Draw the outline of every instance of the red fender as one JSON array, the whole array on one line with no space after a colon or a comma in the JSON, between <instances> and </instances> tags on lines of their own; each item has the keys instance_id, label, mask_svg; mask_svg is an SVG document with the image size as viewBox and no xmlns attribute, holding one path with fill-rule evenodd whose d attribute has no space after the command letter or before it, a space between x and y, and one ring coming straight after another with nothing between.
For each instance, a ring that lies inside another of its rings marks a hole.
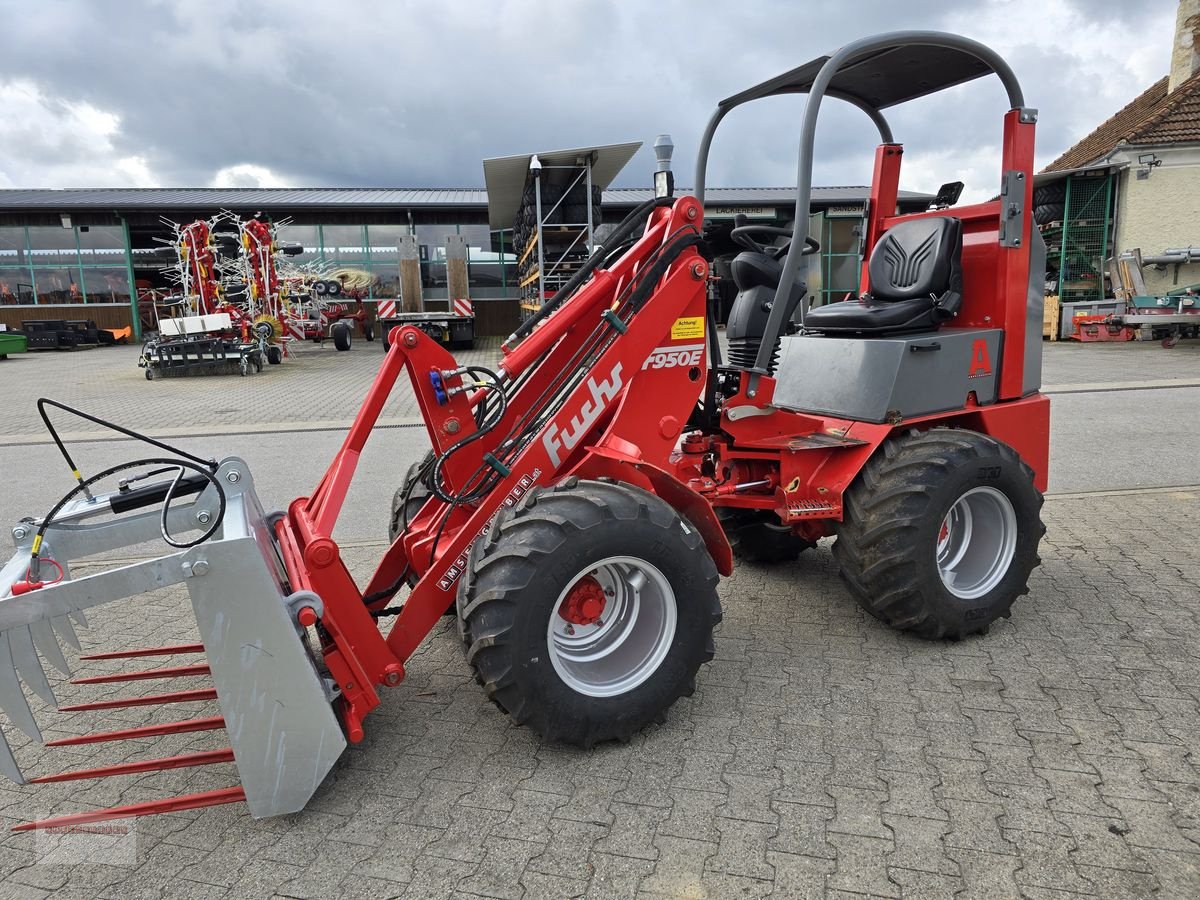
<instances>
[{"instance_id":1,"label":"red fender","mask_svg":"<svg viewBox=\"0 0 1200 900\"><path fill-rule=\"evenodd\" d=\"M646 488L668 503L698 530L720 574L727 577L733 573L733 553L711 503L669 473L649 463L609 446L598 445L589 448L589 454L573 474L586 478L607 477Z\"/></svg>"}]
</instances>

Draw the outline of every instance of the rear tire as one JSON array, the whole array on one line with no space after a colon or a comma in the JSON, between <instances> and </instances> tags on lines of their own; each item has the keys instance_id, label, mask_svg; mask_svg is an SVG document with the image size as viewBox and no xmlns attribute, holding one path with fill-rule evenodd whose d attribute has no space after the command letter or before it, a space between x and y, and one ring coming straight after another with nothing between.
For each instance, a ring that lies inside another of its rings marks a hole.
<instances>
[{"instance_id":1,"label":"rear tire","mask_svg":"<svg viewBox=\"0 0 1200 900\"><path fill-rule=\"evenodd\" d=\"M729 507L716 507L718 518L735 555L744 560L760 563L776 563L796 560L804 550L812 548L815 544L795 534L790 527L782 524L773 512L762 510L741 509Z\"/></svg>"},{"instance_id":2,"label":"rear tire","mask_svg":"<svg viewBox=\"0 0 1200 900\"><path fill-rule=\"evenodd\" d=\"M352 339L350 328L346 323L336 323L332 329L332 335L335 347L337 351L347 351L351 349Z\"/></svg>"},{"instance_id":3,"label":"rear tire","mask_svg":"<svg viewBox=\"0 0 1200 900\"><path fill-rule=\"evenodd\" d=\"M958 638L985 632L995 619L1008 616L1016 597L1028 593L1029 574L1041 562L1036 552L1045 528L1039 517L1043 499L1033 482L1033 472L1012 448L984 434L959 429L935 428L925 432L912 431L889 440L872 457L845 496L844 517L833 552L850 591L865 610L888 625L927 639Z\"/></svg>"},{"instance_id":4,"label":"rear tire","mask_svg":"<svg viewBox=\"0 0 1200 900\"><path fill-rule=\"evenodd\" d=\"M698 532L657 496L629 485L569 478L554 488L531 492L522 503L502 514L485 538L474 544L457 602L470 662L488 694L516 723L528 725L545 739L586 747L608 740L628 741L637 730L662 718L676 699L693 693L698 667L713 657L712 630L721 618L715 566Z\"/></svg>"}]
</instances>

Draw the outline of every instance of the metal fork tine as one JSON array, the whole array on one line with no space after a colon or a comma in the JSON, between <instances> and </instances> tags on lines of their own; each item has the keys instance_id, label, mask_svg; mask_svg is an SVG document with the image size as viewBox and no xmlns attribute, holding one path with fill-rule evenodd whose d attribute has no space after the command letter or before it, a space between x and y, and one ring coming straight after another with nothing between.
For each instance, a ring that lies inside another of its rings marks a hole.
<instances>
[{"instance_id":1,"label":"metal fork tine","mask_svg":"<svg viewBox=\"0 0 1200 900\"><path fill-rule=\"evenodd\" d=\"M40 659L34 646L32 635L28 627L17 627L7 631L13 660L21 677L30 688L49 705L57 708L58 704L41 664Z\"/></svg>"},{"instance_id":2,"label":"metal fork tine","mask_svg":"<svg viewBox=\"0 0 1200 900\"><path fill-rule=\"evenodd\" d=\"M31 623L30 628L35 646L42 656L46 659L60 672L65 676L70 676L71 672L67 662L49 621L40 620Z\"/></svg>"},{"instance_id":3,"label":"metal fork tine","mask_svg":"<svg viewBox=\"0 0 1200 900\"><path fill-rule=\"evenodd\" d=\"M70 618L79 626L86 629L90 627L82 609L76 609L69 613Z\"/></svg>"},{"instance_id":4,"label":"metal fork tine","mask_svg":"<svg viewBox=\"0 0 1200 900\"><path fill-rule=\"evenodd\" d=\"M169 678L202 676L211 674L210 668L206 663L188 666L170 667L73 679L72 684L91 684L114 683L141 680Z\"/></svg>"},{"instance_id":5,"label":"metal fork tine","mask_svg":"<svg viewBox=\"0 0 1200 900\"><path fill-rule=\"evenodd\" d=\"M11 723L20 729L33 739L41 743L42 737L22 689L20 680L15 669L10 648L9 633L0 634L0 707L7 715Z\"/></svg>"},{"instance_id":6,"label":"metal fork tine","mask_svg":"<svg viewBox=\"0 0 1200 900\"><path fill-rule=\"evenodd\" d=\"M76 650L81 650L81 645L68 616L64 615L55 617L51 621L52 626L59 636L69 644Z\"/></svg>"},{"instance_id":7,"label":"metal fork tine","mask_svg":"<svg viewBox=\"0 0 1200 900\"><path fill-rule=\"evenodd\" d=\"M17 784L25 784L26 782L17 764L5 737L0 730L0 774Z\"/></svg>"},{"instance_id":8,"label":"metal fork tine","mask_svg":"<svg viewBox=\"0 0 1200 900\"><path fill-rule=\"evenodd\" d=\"M12 831L17 832L49 828L59 828L130 817L201 808L244 801L246 797L244 788L238 787L217 790L111 808L22 824L12 827Z\"/></svg>"}]
</instances>

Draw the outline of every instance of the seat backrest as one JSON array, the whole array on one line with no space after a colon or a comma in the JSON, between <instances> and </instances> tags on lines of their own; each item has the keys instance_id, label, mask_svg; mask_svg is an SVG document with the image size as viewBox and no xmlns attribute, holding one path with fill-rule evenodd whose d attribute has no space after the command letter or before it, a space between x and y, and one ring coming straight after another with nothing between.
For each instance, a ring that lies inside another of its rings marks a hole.
<instances>
[{"instance_id":1,"label":"seat backrest","mask_svg":"<svg viewBox=\"0 0 1200 900\"><path fill-rule=\"evenodd\" d=\"M772 259L765 254L747 250L739 253L732 261L730 266L732 275L738 289L742 291L758 286L774 288L778 286L782 272L782 263Z\"/></svg>"},{"instance_id":2,"label":"seat backrest","mask_svg":"<svg viewBox=\"0 0 1200 900\"><path fill-rule=\"evenodd\" d=\"M935 216L908 220L898 223L884 233L872 250L868 266L871 296L875 301L892 302L930 296L940 297L948 293L962 295L961 257L962 253L962 223L957 217Z\"/></svg>"}]
</instances>

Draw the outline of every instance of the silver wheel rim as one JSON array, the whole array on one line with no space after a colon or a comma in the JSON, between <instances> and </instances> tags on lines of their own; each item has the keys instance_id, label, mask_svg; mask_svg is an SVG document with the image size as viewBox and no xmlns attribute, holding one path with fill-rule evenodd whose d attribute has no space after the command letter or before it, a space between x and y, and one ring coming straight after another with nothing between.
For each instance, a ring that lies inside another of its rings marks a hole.
<instances>
[{"instance_id":1,"label":"silver wheel rim","mask_svg":"<svg viewBox=\"0 0 1200 900\"><path fill-rule=\"evenodd\" d=\"M993 590L1005 577L1015 555L1017 539L1017 524L1015 511L1009 498L995 487L978 487L964 493L949 510L940 527L936 540L937 564L942 583L951 594L965 600L977 599Z\"/></svg>"},{"instance_id":2,"label":"silver wheel rim","mask_svg":"<svg viewBox=\"0 0 1200 900\"><path fill-rule=\"evenodd\" d=\"M548 653L556 673L574 691L591 697L610 697L625 694L645 682L660 666L672 645L677 625L677 603L670 583L658 568L639 558L620 556L606 558L578 572L558 597L551 611L547 632ZM584 623L570 621L562 615L567 598L587 579L593 579L604 592L604 607L594 622Z\"/></svg>"}]
</instances>

